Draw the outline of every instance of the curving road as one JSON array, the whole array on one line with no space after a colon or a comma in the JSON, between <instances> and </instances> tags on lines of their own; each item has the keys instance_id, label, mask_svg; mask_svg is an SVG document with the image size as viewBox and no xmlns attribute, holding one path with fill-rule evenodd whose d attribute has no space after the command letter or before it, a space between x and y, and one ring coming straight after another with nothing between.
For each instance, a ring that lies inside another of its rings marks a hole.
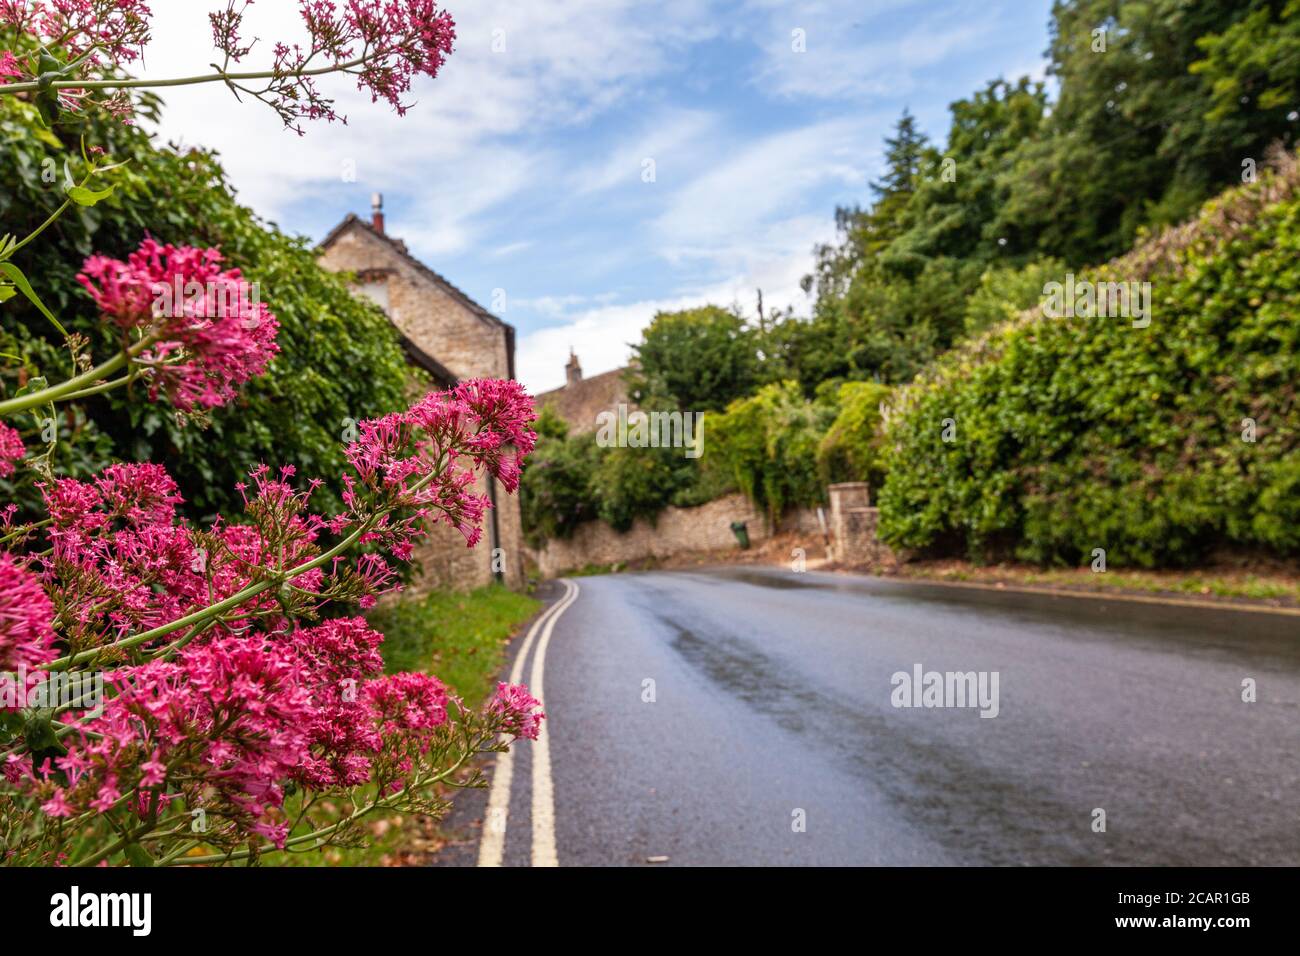
<instances>
[{"instance_id":1,"label":"curving road","mask_svg":"<svg viewBox=\"0 0 1300 956\"><path fill-rule=\"evenodd\" d=\"M736 568L607 576L550 584L550 598L571 597L550 623L550 638L516 642L525 679L536 673L542 645L547 732L541 767L535 744L515 747L508 796L498 781L491 815L485 794L459 803L451 821L467 838L443 853L442 865L473 864L484 856L480 833L491 832L488 863L511 865L712 865L867 864L897 865L1300 864L1300 617L956 588L780 569ZM896 707L892 674L922 671L998 673L997 717L960 707ZM1257 701L1242 702L1245 679L1255 681ZM1105 810L1105 832L1096 832L1097 810Z\"/></svg>"}]
</instances>

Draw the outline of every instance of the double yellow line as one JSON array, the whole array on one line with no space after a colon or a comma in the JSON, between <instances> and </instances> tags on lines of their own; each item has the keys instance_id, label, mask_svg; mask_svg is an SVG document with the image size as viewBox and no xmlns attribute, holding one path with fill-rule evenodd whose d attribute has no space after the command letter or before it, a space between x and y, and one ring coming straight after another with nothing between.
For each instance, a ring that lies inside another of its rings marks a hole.
<instances>
[{"instance_id":1,"label":"double yellow line","mask_svg":"<svg viewBox=\"0 0 1300 956\"><path fill-rule=\"evenodd\" d=\"M558 866L555 833L554 791L549 750L548 720L542 722L537 740L532 743L532 843L531 860L533 866ZM505 751L498 755L491 785L479 851L478 867L502 866L513 777L513 751ZM509 683L520 684L528 656L540 632L540 639L533 661L529 686L531 694L545 705L544 688L545 656L555 624L567 608L575 602L581 591L576 583L563 578L565 593L562 598L539 617L529 630L512 666Z\"/></svg>"}]
</instances>

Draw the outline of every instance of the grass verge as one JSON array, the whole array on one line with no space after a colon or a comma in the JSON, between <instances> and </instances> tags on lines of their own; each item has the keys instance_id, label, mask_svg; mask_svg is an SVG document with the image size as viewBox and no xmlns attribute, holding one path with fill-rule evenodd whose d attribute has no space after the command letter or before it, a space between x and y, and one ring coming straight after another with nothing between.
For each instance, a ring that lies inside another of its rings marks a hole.
<instances>
[{"instance_id":1,"label":"grass verge","mask_svg":"<svg viewBox=\"0 0 1300 956\"><path fill-rule=\"evenodd\" d=\"M1198 571L1163 570L1159 571L1111 570L1096 574L1087 569L1041 569L1012 565L977 566L958 561L931 561L901 565L894 574L900 577L960 582L1048 587L1095 592L1113 592L1255 602L1284 607L1300 607L1300 577L1283 571L1255 572L1232 569L1213 569Z\"/></svg>"}]
</instances>

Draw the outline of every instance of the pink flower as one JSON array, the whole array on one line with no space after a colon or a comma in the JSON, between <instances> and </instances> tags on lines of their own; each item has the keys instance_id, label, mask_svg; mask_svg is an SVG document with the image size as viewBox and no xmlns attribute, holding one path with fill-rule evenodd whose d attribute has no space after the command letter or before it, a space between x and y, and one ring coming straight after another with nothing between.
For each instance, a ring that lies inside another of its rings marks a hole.
<instances>
[{"instance_id":1,"label":"pink flower","mask_svg":"<svg viewBox=\"0 0 1300 956\"><path fill-rule=\"evenodd\" d=\"M30 667L44 663L54 658L53 605L43 589L39 578L8 553L0 553L0 669L14 670L20 666Z\"/></svg>"},{"instance_id":2,"label":"pink flower","mask_svg":"<svg viewBox=\"0 0 1300 956\"><path fill-rule=\"evenodd\" d=\"M141 56L149 36L148 19L152 13L142 0L0 0L0 22L61 48L74 60L93 47L104 53L111 65L133 62ZM97 53L91 56L92 64L105 65L105 59Z\"/></svg>"},{"instance_id":3,"label":"pink flower","mask_svg":"<svg viewBox=\"0 0 1300 956\"><path fill-rule=\"evenodd\" d=\"M235 396L235 387L262 373L277 352L278 321L260 300L255 286L245 281L239 269L221 270L222 256L217 249L165 246L148 237L126 262L96 255L87 259L77 279L92 296L104 317L124 330L138 330L156 340L136 361L152 370L151 399L163 390L174 405L184 411L221 406Z\"/></svg>"},{"instance_id":4,"label":"pink flower","mask_svg":"<svg viewBox=\"0 0 1300 956\"><path fill-rule=\"evenodd\" d=\"M300 12L312 38L311 51L321 51L337 62L347 62L365 50L366 62L348 71L356 75L358 88L370 92L372 103L383 98L402 116L408 108L403 100L416 76L436 77L455 41L455 25L450 14L439 10L432 0L346 0L341 11L333 0L301 0ZM281 113L310 118L337 119L332 102L320 96L309 79L296 83L298 95L291 111L281 106ZM311 55L306 50L281 43L275 47L277 71L287 74L301 70Z\"/></svg>"},{"instance_id":5,"label":"pink flower","mask_svg":"<svg viewBox=\"0 0 1300 956\"><path fill-rule=\"evenodd\" d=\"M545 719L545 715L540 709L540 702L529 694L526 685L512 685L502 682L498 684L496 693L486 707L489 712L500 716L502 723L502 731L518 738L537 739L541 720Z\"/></svg>"},{"instance_id":6,"label":"pink flower","mask_svg":"<svg viewBox=\"0 0 1300 956\"><path fill-rule=\"evenodd\" d=\"M357 786L368 781L372 756L381 746L374 711L360 690L365 681L382 672L384 662L377 649L384 638L360 618L330 620L315 627L295 631L289 641L309 671L316 710L306 726L311 754L295 772L295 776L310 786L321 788Z\"/></svg>"},{"instance_id":7,"label":"pink flower","mask_svg":"<svg viewBox=\"0 0 1300 956\"><path fill-rule=\"evenodd\" d=\"M16 430L0 421L0 478L11 476L14 472L14 462L19 461L25 456L26 450L19 434Z\"/></svg>"},{"instance_id":8,"label":"pink flower","mask_svg":"<svg viewBox=\"0 0 1300 956\"><path fill-rule=\"evenodd\" d=\"M139 786L144 787L155 787L165 782L166 766L158 760L158 753L156 749L152 758L141 765L142 774Z\"/></svg>"},{"instance_id":9,"label":"pink flower","mask_svg":"<svg viewBox=\"0 0 1300 956\"><path fill-rule=\"evenodd\" d=\"M430 730L441 726L447 722L447 707L450 698L443 683L431 675L416 673L399 673L371 681L365 685L365 696L373 707L382 732L388 734L417 730Z\"/></svg>"},{"instance_id":10,"label":"pink flower","mask_svg":"<svg viewBox=\"0 0 1300 956\"><path fill-rule=\"evenodd\" d=\"M516 491L522 458L534 448L536 437L530 426L535 417L532 400L517 382L472 380L445 392L430 392L405 412L359 423L359 437L345 452L358 477L345 476L344 500L355 513L379 499L416 512L411 518L377 527L362 540L381 542L399 554L410 554L410 540L423 532L419 519L430 517L456 527L470 547L478 542L489 496L469 490L476 479L473 468L464 467L465 460L501 481L508 492Z\"/></svg>"},{"instance_id":11,"label":"pink flower","mask_svg":"<svg viewBox=\"0 0 1300 956\"><path fill-rule=\"evenodd\" d=\"M60 786L48 772L39 773L32 783L48 812L107 811L124 793L170 784L189 806L206 806L240 833L266 833L284 799L283 786L309 755L307 729L314 711L303 665L294 650L286 645L241 638L226 638L184 650L177 662L158 661L118 672L111 681L117 693L105 703L102 714L78 724L78 734L65 739L69 752L55 761L69 782ZM132 801L135 812L144 812L150 800Z\"/></svg>"},{"instance_id":12,"label":"pink flower","mask_svg":"<svg viewBox=\"0 0 1300 956\"><path fill-rule=\"evenodd\" d=\"M5 51L0 54L0 84L8 83L8 78L24 76L23 70L11 51Z\"/></svg>"},{"instance_id":13,"label":"pink flower","mask_svg":"<svg viewBox=\"0 0 1300 956\"><path fill-rule=\"evenodd\" d=\"M81 69L57 78L61 80L75 79L76 75L104 71L112 72L140 58L149 39L149 8L140 0L0 0L0 27L7 25L17 32L33 38L65 66L78 61ZM84 88L64 87L56 93L60 106L67 111L80 110L85 102L91 102L129 124L133 108L129 92L115 89L97 98ZM10 76L26 76L25 72L10 54L0 55L0 84L7 83Z\"/></svg>"},{"instance_id":14,"label":"pink flower","mask_svg":"<svg viewBox=\"0 0 1300 956\"><path fill-rule=\"evenodd\" d=\"M52 817L70 817L75 815L75 809L67 802L65 791L56 789L50 799L41 805L41 811Z\"/></svg>"}]
</instances>

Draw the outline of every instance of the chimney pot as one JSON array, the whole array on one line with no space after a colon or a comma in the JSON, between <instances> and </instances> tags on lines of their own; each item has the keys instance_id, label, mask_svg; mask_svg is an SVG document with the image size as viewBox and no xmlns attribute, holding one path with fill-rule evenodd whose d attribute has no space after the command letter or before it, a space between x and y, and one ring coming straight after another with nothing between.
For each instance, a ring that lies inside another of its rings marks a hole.
<instances>
[{"instance_id":1,"label":"chimney pot","mask_svg":"<svg viewBox=\"0 0 1300 956\"><path fill-rule=\"evenodd\" d=\"M383 210L383 195L377 192L372 195L372 225L375 230L382 235L385 233L385 222Z\"/></svg>"},{"instance_id":2,"label":"chimney pot","mask_svg":"<svg viewBox=\"0 0 1300 956\"><path fill-rule=\"evenodd\" d=\"M582 380L582 370L576 355L571 348L569 361L566 364L566 383L570 385L576 384Z\"/></svg>"}]
</instances>

